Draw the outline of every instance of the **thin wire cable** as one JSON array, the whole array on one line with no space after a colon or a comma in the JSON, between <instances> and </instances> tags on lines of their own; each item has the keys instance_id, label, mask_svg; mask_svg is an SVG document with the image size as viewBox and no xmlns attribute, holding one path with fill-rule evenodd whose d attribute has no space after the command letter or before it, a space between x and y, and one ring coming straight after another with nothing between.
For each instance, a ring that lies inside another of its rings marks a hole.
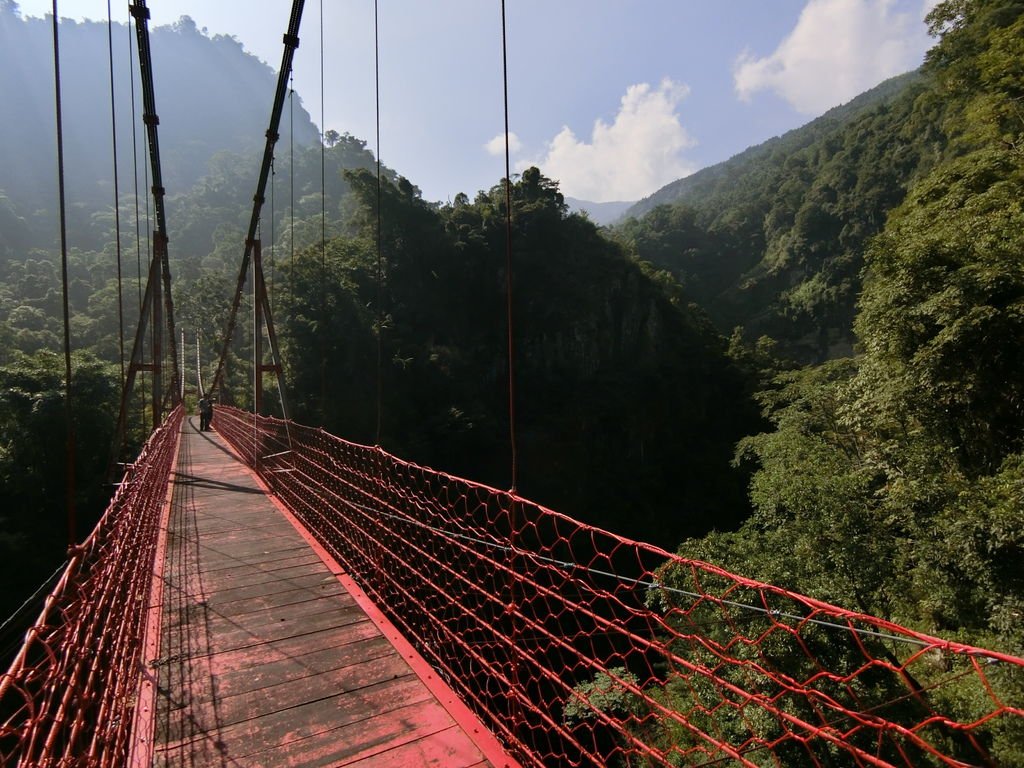
<instances>
[{"instance_id":1,"label":"thin wire cable","mask_svg":"<svg viewBox=\"0 0 1024 768\"><path fill-rule=\"evenodd\" d=\"M324 47L324 23L323 0L320 0L319 30L320 36L320 89L321 123L320 127L321 215L321 239L320 243L321 269L320 292L320 312L322 324L321 331L318 335L320 342L321 415L322 419L326 414L327 395L326 374L326 278L326 179L325 108Z\"/></svg>"},{"instance_id":2,"label":"thin wire cable","mask_svg":"<svg viewBox=\"0 0 1024 768\"><path fill-rule=\"evenodd\" d=\"M294 94L293 71L290 71L289 76L289 259L288 280L289 292L293 306L296 293L295 288L296 283L295 264L295 241L294 237L295 225L294 182L295 175L294 154ZM284 366L284 358L279 363ZM283 399L283 393L279 392L279 396ZM286 409L282 405L282 413Z\"/></svg>"},{"instance_id":3,"label":"thin wire cable","mask_svg":"<svg viewBox=\"0 0 1024 768\"><path fill-rule=\"evenodd\" d=\"M483 546L496 552L526 557L537 562L553 565L563 570L586 573L644 589L662 591L699 600L708 600L708 595L677 588L654 580L634 578L573 562L549 557L518 547L450 531L414 518L395 514L347 499L340 499L342 503L370 515L375 515L418 527L423 530L449 538ZM858 635L907 644L922 648L931 647L930 643L911 637L904 637L874 630L865 629L726 599L714 598L715 603L759 614L774 619L779 618L853 633Z\"/></svg>"},{"instance_id":4,"label":"thin wire cable","mask_svg":"<svg viewBox=\"0 0 1024 768\"><path fill-rule=\"evenodd\" d=\"M150 171L150 166L149 162L143 162L144 178L144 193L146 222L145 235L147 258L152 258L153 247L151 241L152 223L152 217L150 207L150 199L151 195L149 171Z\"/></svg>"},{"instance_id":5,"label":"thin wire cable","mask_svg":"<svg viewBox=\"0 0 1024 768\"><path fill-rule=\"evenodd\" d=\"M29 608L35 603L42 592L49 589L57 578L61 575L68 565L68 561L64 560L47 579L43 581L35 591L6 619L0 625L0 637L3 637L9 625L10 625Z\"/></svg>"},{"instance_id":6,"label":"thin wire cable","mask_svg":"<svg viewBox=\"0 0 1024 768\"><path fill-rule=\"evenodd\" d=\"M62 114L62 105L57 0L52 1L52 14L56 129L58 172L59 224L60 234L63 323L63 339L65 370L65 401L64 405L66 434L66 501L68 546L73 546L77 541L75 503L75 434L72 410L72 376L67 241Z\"/></svg>"},{"instance_id":7,"label":"thin wire cable","mask_svg":"<svg viewBox=\"0 0 1024 768\"><path fill-rule=\"evenodd\" d=\"M510 164L507 36L505 0L501 1L503 97L505 136L506 247L506 289L509 433L511 476L510 541L515 548L518 529L518 511L519 505L517 497L518 473L518 458L515 403L515 360L513 302L512 239L512 194ZM508 575L509 602L514 615L518 609L518 583L515 578L516 564L514 552L509 554ZM514 715L512 728L514 732L522 718L520 698L516 696L513 700ZM511 674L513 690L520 689L518 660L512 662ZM513 621L511 632L513 646L517 643L521 628L519 622Z\"/></svg>"},{"instance_id":8,"label":"thin wire cable","mask_svg":"<svg viewBox=\"0 0 1024 768\"><path fill-rule=\"evenodd\" d=\"M185 331L183 327L180 331L181 346L180 361L180 400L184 403L185 395L185 356L186 352L185 339Z\"/></svg>"},{"instance_id":9,"label":"thin wire cable","mask_svg":"<svg viewBox=\"0 0 1024 768\"><path fill-rule=\"evenodd\" d=\"M272 156L271 161L270 184L270 264L270 278L268 290L268 302L272 314L273 311L274 292L273 290L275 261L274 263L275 245L275 187L276 173L275 160Z\"/></svg>"},{"instance_id":10,"label":"thin wire cable","mask_svg":"<svg viewBox=\"0 0 1024 768\"><path fill-rule=\"evenodd\" d=\"M507 44L505 0L501 2L502 26L502 53L505 137L505 181L506 203L506 292L507 326L508 382L509 437L511 460L511 492L516 493L518 476L518 461L515 402L516 398L515 381L515 358L513 312L512 234L512 192L510 170L509 118Z\"/></svg>"},{"instance_id":11,"label":"thin wire cable","mask_svg":"<svg viewBox=\"0 0 1024 768\"><path fill-rule=\"evenodd\" d=\"M115 225L115 242L117 262L117 284L119 340L120 380L123 389L125 380L124 323L124 314L122 280L122 256L120 231L118 153L113 55L113 40L111 2L107 0L108 25L108 53L110 92L112 146Z\"/></svg>"},{"instance_id":12,"label":"thin wire cable","mask_svg":"<svg viewBox=\"0 0 1024 768\"><path fill-rule=\"evenodd\" d=\"M136 110L135 89L135 79L133 70L130 65L128 68L131 98L133 163L134 195L136 237L138 309L141 314L143 302L141 271L141 225L139 203L138 172L138 158L137 125L135 119ZM130 22L126 26L128 32L129 48L129 63L135 59L133 37Z\"/></svg>"},{"instance_id":13,"label":"thin wire cable","mask_svg":"<svg viewBox=\"0 0 1024 768\"><path fill-rule=\"evenodd\" d=\"M294 268L295 244L294 232L295 228L295 207L294 184L295 171L294 158L294 100L293 73L290 73L289 106L289 176L290 188L289 193L290 199L289 206L290 210L289 243L289 262L292 285L292 293L294 298L295 273Z\"/></svg>"},{"instance_id":14,"label":"thin wire cable","mask_svg":"<svg viewBox=\"0 0 1024 768\"><path fill-rule=\"evenodd\" d=\"M206 394L202 379L201 370L200 343L200 333L198 327L196 330L196 362L197 384L197 390L201 398Z\"/></svg>"},{"instance_id":15,"label":"thin wire cable","mask_svg":"<svg viewBox=\"0 0 1024 768\"><path fill-rule=\"evenodd\" d=\"M150 163L144 160L143 164L144 176L144 191L146 222L145 235L147 259L153 259L153 244L151 240L152 226L152 220L150 207L151 187L149 174L150 170ZM149 323L151 350L155 351L157 347L157 338L161 332L160 328L156 327L156 323ZM152 429L155 430L158 426L158 417L154 411ZM144 394L142 400L143 420L146 408L146 399ZM157 360L154 353L152 363L159 366L163 361ZM144 379L142 392L146 392ZM156 377L158 373L154 371L151 376Z\"/></svg>"},{"instance_id":16,"label":"thin wire cable","mask_svg":"<svg viewBox=\"0 0 1024 768\"><path fill-rule=\"evenodd\" d=\"M128 72L130 85L131 105L134 206L136 238L138 310L140 314L140 321L144 301L143 297L141 261L142 243L139 197L138 172L138 141L137 137L138 125L136 118L135 77L134 71L130 63L135 60L134 44L135 44L130 21L126 25L129 43ZM144 392L146 388L145 381L145 370L139 370L138 374L140 387L140 391ZM144 399L140 399L140 422L145 408Z\"/></svg>"},{"instance_id":17,"label":"thin wire cable","mask_svg":"<svg viewBox=\"0 0 1024 768\"><path fill-rule=\"evenodd\" d=\"M145 255L147 259L154 259L152 234L153 230L153 219L150 209L150 199L153 189L150 183L150 163L142 162L142 178L145 182ZM157 360L157 340L161 333L156 323L150 323L150 347L153 351L153 366L163 365L163 360ZM159 426L159 420L156 411L152 411L153 425L152 431ZM146 411L145 404L145 395L142 394L142 413L144 417ZM154 369L153 378L155 384L162 383L157 381L157 373ZM142 391L145 391L144 385Z\"/></svg>"},{"instance_id":18,"label":"thin wire cable","mask_svg":"<svg viewBox=\"0 0 1024 768\"><path fill-rule=\"evenodd\" d=\"M262 372L260 368L262 361L260 354L260 343L262 339L262 329L258 320L260 311L257 273L261 267L262 255L262 217L257 225L257 233L254 258L250 261L252 297L252 323L253 399L253 431L254 446L258 445L258 423L259 411L262 403L258 402L257 393L262 391ZM258 458L254 448L254 460Z\"/></svg>"},{"instance_id":19,"label":"thin wire cable","mask_svg":"<svg viewBox=\"0 0 1024 768\"><path fill-rule=\"evenodd\" d=\"M381 446L383 375L383 343L384 321L382 303L383 259L382 236L382 202L380 121L380 73L378 0L374 0L375 89L376 141L376 183L377 187L376 226L377 265L376 273L377 339L376 383L377 387L376 398L376 418L375 445Z\"/></svg>"}]
</instances>

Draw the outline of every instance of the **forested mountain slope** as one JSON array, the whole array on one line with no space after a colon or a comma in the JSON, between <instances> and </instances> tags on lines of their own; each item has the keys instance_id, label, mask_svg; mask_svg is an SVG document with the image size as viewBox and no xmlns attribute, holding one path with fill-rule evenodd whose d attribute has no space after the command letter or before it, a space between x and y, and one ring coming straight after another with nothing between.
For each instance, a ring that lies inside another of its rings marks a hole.
<instances>
[{"instance_id":1,"label":"forested mountain slope","mask_svg":"<svg viewBox=\"0 0 1024 768\"><path fill-rule=\"evenodd\" d=\"M582 216L569 214L556 185L531 168L514 185L512 246L520 460L519 492L597 526L671 547L690 536L679 550L760 579L939 634L1021 654L1024 604L1024 239L1024 123L1024 4L1007 0L957 0L939 4L931 20L941 39L924 68L798 131L682 183L684 199L606 235ZM278 160L261 234L294 417L413 460L501 487L509 486L504 184L443 206L423 202L412 182L384 169L378 252L375 159L358 138L327 134L324 149L326 195L320 195L320 144ZM0 577L14 593L36 584L63 555L62 442L58 255L32 249L39 233L12 189L0 201L0 233L25 232L25 242L6 241L0 297ZM208 372L230 302L256 170L238 141L209 162L185 191L167 191L178 322L198 334ZM110 201L82 207L72 228L71 293L79 453L80 500L94 514L104 493L98 471L109 445L118 384L118 307ZM251 396L252 324L242 321L233 341L224 396L244 405ZM768 341L748 348L714 330L708 314L726 331L739 322L751 337L771 332L784 353L831 361L799 369L772 359ZM1022 764L1023 734L1006 731L992 750L1005 765ZM857 357L836 357L857 338ZM125 215L122 233L134 238L135 223ZM127 281L130 337L134 283ZM264 108L270 86L252 99Z\"/></svg>"},{"instance_id":2,"label":"forested mountain slope","mask_svg":"<svg viewBox=\"0 0 1024 768\"><path fill-rule=\"evenodd\" d=\"M677 287L631 261L584 216L569 213L557 186L532 167L513 187L514 324L521 493L567 514L626 535L671 546L688 532L735 526L747 515L743 473L728 467L734 441L760 424L747 374L729 358L727 345L698 310L679 302ZM505 318L504 185L439 208L424 202L406 180L385 184L382 207L384 280L379 294L375 274L376 183L370 172L349 174L361 215L347 235L331 240L322 265L318 247L283 265L281 317L297 419L318 423L358 441L375 441L377 374L377 307L382 314L382 444L401 456L500 487L509 485L507 326Z\"/></svg>"},{"instance_id":3,"label":"forested mountain slope","mask_svg":"<svg viewBox=\"0 0 1024 768\"><path fill-rule=\"evenodd\" d=\"M4 160L0 168L0 582L8 588L0 604L4 617L63 559L66 547L62 337L61 256L58 249L57 181L51 25L48 20L23 20L10 0L0 0L0 89L6 98L0 137ZM92 527L110 495L107 472L120 393L121 336L130 353L150 248L148 153L139 115L132 116L130 73L134 73L136 113L142 110L134 29L113 25L120 189L120 239L115 237L107 24L64 20L60 27L68 215L68 277L73 365L72 408L76 437L76 506L79 538ZM174 26L150 29L166 201L172 279L178 327L203 339L205 366L223 329L244 243L276 74L229 37L209 38L185 17ZM359 139L327 130L324 147L297 95L289 100L263 223L268 276L275 278L273 239L299 247L320 237L322 206L331 232L344 216L346 184L341 169L375 167L375 159ZM132 404L131 441L137 446L148 432L139 401ZM325 195L321 194L321 162L325 176ZM189 385L196 376L189 360Z\"/></svg>"},{"instance_id":4,"label":"forested mountain slope","mask_svg":"<svg viewBox=\"0 0 1024 768\"><path fill-rule=\"evenodd\" d=\"M246 52L233 37L204 35L187 16L172 26L152 28L150 34L164 182L168 195L182 193L210 172L209 162L217 152L230 151L247 156L262 150L276 74L272 68ZM51 213L56 210L56 140L53 92L53 34L50 20L19 17L12 2L0 1L0 93L4 94L4 120L0 121L0 146L7 148L0 170L0 259L24 247L52 247L55 236ZM93 214L113 207L113 176L108 28L105 22L80 22L64 19L60 31L63 119L68 209L77 247L95 248L103 245L104 229L93 221ZM141 124L142 99L134 29L114 23L112 41L121 194L131 193L135 183L145 191L147 154ZM295 124L294 142L301 148L320 144L317 130L296 96L291 119L282 125L282 143L290 143L289 126ZM133 128L138 161L133 163Z\"/></svg>"},{"instance_id":5,"label":"forested mountain slope","mask_svg":"<svg viewBox=\"0 0 1024 768\"><path fill-rule=\"evenodd\" d=\"M311 147L280 140L259 231L295 417L357 441L376 442L377 342L381 338L382 446L400 456L501 487L509 484L503 185L443 207L423 201L413 183L384 167L380 289L376 277L376 161L363 140L329 131ZM717 526L735 527L748 515L744 472L728 466L734 443L763 423L753 402L749 371L731 361L727 344L697 309L685 305L674 282L632 259L585 217L570 214L557 186L532 169L516 183L513 222L521 492L591 523L668 546ZM214 82L210 88L233 113L183 101L193 95L159 79L156 83L176 321L191 345L197 336L205 376L219 353L244 242L272 90L271 72L228 39L209 39L186 20L151 35L155 71L196 77L200 60L217 55L230 97ZM27 167L12 162L0 211L13 225L0 233L0 478L3 497L0 575L18 593L37 582L65 549L64 528L50 517L63 509L60 405L61 289L53 173L24 178ZM123 181L120 205L123 278L119 286L105 84L106 24L64 24L61 45L75 62L67 67L92 78L67 87L81 92L65 114L91 103L92 111L73 143L91 147L66 165L71 209L68 262L72 345L76 352L73 410L80 421L78 456L82 527L87 529L102 507L105 460L118 401L119 336L131 343L149 248L143 154L140 148L140 197ZM251 403L252 324L242 320L232 342L223 399ZM46 141L30 143L25 132L10 136L42 165L53 166L52 102L42 97L32 120ZM48 50L44 22L22 22L5 3L0 14L6 39L36 36L36 49ZM24 56L45 80L46 61ZM146 424L135 417L135 439L145 437ZM166 67L176 55L190 59L188 66ZM130 147L130 128L123 129L120 148ZM240 311L251 311L248 289Z\"/></svg>"},{"instance_id":6,"label":"forested mountain slope","mask_svg":"<svg viewBox=\"0 0 1024 768\"><path fill-rule=\"evenodd\" d=\"M891 80L796 130L747 150L726 162L670 184L629 211L641 219L624 223L619 233L642 258L671 271L683 285L688 297L704 306L723 332L742 325L749 340L765 334L777 340L786 354L808 363L851 351L852 323L863 263L862 254L869 238L881 230L888 212L902 201L909 187L949 154L949 142L944 129L945 104L934 92L928 75L912 73Z\"/></svg>"},{"instance_id":7,"label":"forested mountain slope","mask_svg":"<svg viewBox=\"0 0 1024 768\"><path fill-rule=\"evenodd\" d=\"M755 469L750 488L755 513L739 530L685 542L679 551L776 584L933 633L1020 655L1024 644L1024 308L1024 128L1018 107L1024 97L1024 3L993 0L939 3L929 20L942 39L928 56L924 73L930 85L917 99L942 99L948 143L945 158L913 183L903 202L892 210L882 231L868 243L854 326L860 355L778 373L759 397L774 429L741 441L737 460ZM1024 765L1024 729L1016 722L993 727L990 747L996 765ZM1001 691L1020 702L1024 680L1001 678ZM953 683L941 695L971 712Z\"/></svg>"}]
</instances>

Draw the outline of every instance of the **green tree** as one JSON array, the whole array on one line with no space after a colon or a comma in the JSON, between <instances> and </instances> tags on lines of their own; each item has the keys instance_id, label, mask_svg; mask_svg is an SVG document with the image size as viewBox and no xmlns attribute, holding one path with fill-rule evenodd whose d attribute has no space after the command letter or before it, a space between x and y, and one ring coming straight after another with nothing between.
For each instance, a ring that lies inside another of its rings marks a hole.
<instances>
[{"instance_id":1,"label":"green tree","mask_svg":"<svg viewBox=\"0 0 1024 768\"><path fill-rule=\"evenodd\" d=\"M985 150L946 165L918 186L868 253L868 272L856 327L864 345L868 375L885 379L889 386L866 389L860 405L876 413L893 411L906 414L904 429L920 429L957 457L959 468L971 475L996 471L1008 454L1021 450L1024 437L1023 389L1019 374L1024 366L1019 340L1024 337L1024 209L1021 204L1024 182L1020 167L999 151Z\"/></svg>"},{"instance_id":2,"label":"green tree","mask_svg":"<svg viewBox=\"0 0 1024 768\"><path fill-rule=\"evenodd\" d=\"M673 280L633 261L584 217L569 214L557 184L530 168L512 185L514 301L520 452L520 492L605 527L670 545L683 534L736 523L745 513L742 474L728 467L733 444L756 419L744 373L726 356L726 345L699 311L680 302ZM382 443L397 454L499 487L508 485L508 392L505 248L505 184L500 184L470 200L466 195L443 207L426 203L408 180L384 181L380 191L382 282L377 281L377 186L375 174L358 170L347 175L352 190L348 234L330 241L322 262L318 248L304 251L287 271L283 313L288 363L299 416L361 441L375 440L378 375L382 397Z\"/></svg>"},{"instance_id":3,"label":"green tree","mask_svg":"<svg viewBox=\"0 0 1024 768\"><path fill-rule=\"evenodd\" d=\"M960 106L967 120L950 121L953 134L973 146L980 142L993 143L1014 153L1019 159L1024 151L1024 23L1024 4L1014 0L945 0L932 9L927 19L931 33L942 38L927 55L926 67L936 74L946 94Z\"/></svg>"},{"instance_id":4,"label":"green tree","mask_svg":"<svg viewBox=\"0 0 1024 768\"><path fill-rule=\"evenodd\" d=\"M0 494L4 500L0 520L0 577L6 586L3 605L5 618L19 599L28 594L62 561L67 544L66 505L66 444L63 361L53 352L38 352L32 355L14 353L0 369ZM111 489L104 484L119 396L117 373L87 354L79 354L73 359L72 412L75 435L75 498L78 540L85 538L106 506Z\"/></svg>"}]
</instances>

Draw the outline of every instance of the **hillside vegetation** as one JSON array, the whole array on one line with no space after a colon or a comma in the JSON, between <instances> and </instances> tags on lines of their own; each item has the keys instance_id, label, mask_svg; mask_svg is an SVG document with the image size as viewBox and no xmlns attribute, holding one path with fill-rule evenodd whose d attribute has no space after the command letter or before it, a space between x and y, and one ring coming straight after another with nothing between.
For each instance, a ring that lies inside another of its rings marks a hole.
<instances>
[{"instance_id":1,"label":"hillside vegetation","mask_svg":"<svg viewBox=\"0 0 1024 768\"><path fill-rule=\"evenodd\" d=\"M269 65L244 51L236 39L224 36L207 37L187 16L172 26L152 28L150 34L164 184L168 195L184 193L210 172L209 161L217 152L232 151L252 165L251 157L262 150L276 75ZM113 54L120 193L126 196L148 188L148 157L141 120L142 102L134 28L114 23L109 40L106 22L62 20L60 29L63 118L68 215L77 247L101 250L109 233L114 196L108 51ZM4 120L0 121L0 146L6 147L0 171L0 259L16 256L27 248L53 249L56 244L56 136L53 95L53 34L50 19L20 18L12 0L0 0L0 93L4 94ZM304 148L320 144L317 130L297 96L281 132L283 145ZM251 196L251 188L240 192L239 201Z\"/></svg>"},{"instance_id":2,"label":"hillside vegetation","mask_svg":"<svg viewBox=\"0 0 1024 768\"><path fill-rule=\"evenodd\" d=\"M741 325L749 341L766 334L777 340L786 355L808 363L850 353L853 339L852 327L866 243L883 228L888 212L903 200L909 187L954 151L945 132L947 101L935 94L926 75L912 73L890 80L804 126L744 152L730 160L670 184L630 210L635 218L619 227L618 235L642 258L673 273L690 299L705 307L723 333Z\"/></svg>"},{"instance_id":3,"label":"hillside vegetation","mask_svg":"<svg viewBox=\"0 0 1024 768\"><path fill-rule=\"evenodd\" d=\"M705 532L716 524L736 524L747 515L742 474L728 467L734 441L760 423L745 373L729 358L727 345L699 310L680 303L674 285L629 259L585 217L569 213L558 186L532 168L513 187L514 320L521 494L596 525L671 547L686 532ZM423 202L406 180L384 186L381 213L386 274L379 295L375 275L376 183L370 172L348 173L359 208L347 235L331 240L322 264L318 249L307 250L283 269L281 311L296 416L368 443L375 439L377 368L377 307L382 315L382 444L400 455L500 487L509 486L507 327L505 316L505 221L504 184L438 208ZM346 387L325 389L324 382L346 381Z\"/></svg>"},{"instance_id":4,"label":"hillside vegetation","mask_svg":"<svg viewBox=\"0 0 1024 768\"><path fill-rule=\"evenodd\" d=\"M375 159L362 140L329 130L314 146L301 145L297 129L294 150L286 134L280 142L259 232L295 418L358 441L375 443L379 377L382 446L408 459L502 487L510 485L505 302L504 184L443 206L424 202L414 184L383 167L381 283L377 279ZM731 359L728 346L699 308L687 305L670 277L632 259L584 216L571 214L556 184L532 168L516 180L513 230L520 493L591 523L669 547L721 524L736 526L748 515L744 470L729 466L734 443L763 424L754 402L751 373ZM188 387L193 387L192 343L197 334L207 386L230 308L258 166L252 143L262 142L266 118L233 124L249 138L224 134L228 115L191 99L186 83L202 60L222 59L217 72L237 72L260 93L226 100L270 110L271 74L230 39L209 38L185 20L153 33L154 69L165 74L156 82L176 320L189 336ZM64 549L62 424L60 255L54 249L56 209L45 180L3 182L5 211L22 236L4 240L0 257L0 381L9 395L0 426L0 476L5 482L0 567L14 594L23 594L57 563ZM78 179L68 231L72 341L76 356L72 409L91 425L78 431L78 477L83 532L95 520L107 492L103 470L118 401L120 338L131 340L137 320L138 275L149 249L145 203L122 181L120 241L115 231L108 134L96 120L92 165L68 163L67 176ZM80 45L99 76L78 83L77 102L106 105L106 24L68 24L63 39L70 55ZM223 400L251 404L252 329L242 314L229 356ZM40 37L43 22L22 21L6 3L0 10L5 39ZM141 396L133 403L133 440L137 443L147 432ZM170 126L184 112L197 141L182 141ZM119 328L117 245L122 250L124 329ZM191 58L188 68L166 65L167 49ZM34 152L54 151L21 135L10 138ZM29 448L46 452L29 464L22 459ZM241 312L251 312L247 288Z\"/></svg>"},{"instance_id":5,"label":"hillside vegetation","mask_svg":"<svg viewBox=\"0 0 1024 768\"><path fill-rule=\"evenodd\" d=\"M1024 129L1019 106L1024 95L1024 4L978 0L941 3L928 18L941 40L928 56L918 101L941 102L949 144L931 170L916 181L863 252L864 266L854 325L858 355L776 374L758 397L774 429L742 440L736 462L755 468L750 490L755 513L740 529L686 542L679 551L786 587L928 631L1019 654L1024 650L1024 375ZM1002 744L1006 765L1020 764L1023 735L1016 732Z\"/></svg>"},{"instance_id":6,"label":"hillside vegetation","mask_svg":"<svg viewBox=\"0 0 1024 768\"><path fill-rule=\"evenodd\" d=\"M634 212L644 215L608 232L569 210L556 182L532 168L513 181L512 242L520 462L518 492L589 523L673 548L752 577L941 635L1021 655L1024 648L1024 185L1024 3L1001 0L946 0L929 17L937 42L921 71L897 79L798 130L667 188ZM327 132L324 143L280 154L260 233L295 419L497 487L509 487L504 183L441 206L423 201L413 182L385 167L379 200L373 154L355 137ZM3 582L22 592L61 559L63 526L60 388L59 259L52 247L54 211L43 194L2 181L0 203L0 476L4 498L0 556ZM233 288L257 168L241 138L211 140L195 178L168 192L170 248L179 321L199 339L204 367L215 359ZM119 381L118 299L112 197L78 207L70 231L72 328L82 505L95 516L105 493L97 467L107 452ZM223 399L251 403L251 324L241 321L231 349ZM235 42L208 38L185 24L169 32L238 64L247 61ZM1024 733L993 731L991 750L1005 765L1024 764ZM122 235L137 259L135 200L121 200ZM135 274L124 280L128 339L134 330ZM0 30L24 23L0 4ZM254 100L269 101L269 85Z\"/></svg>"}]
</instances>

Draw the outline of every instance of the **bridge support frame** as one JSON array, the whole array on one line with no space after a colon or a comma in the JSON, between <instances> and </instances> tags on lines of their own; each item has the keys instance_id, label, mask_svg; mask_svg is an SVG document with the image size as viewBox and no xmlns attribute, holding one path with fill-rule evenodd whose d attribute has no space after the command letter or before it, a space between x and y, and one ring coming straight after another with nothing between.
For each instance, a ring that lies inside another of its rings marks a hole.
<instances>
[{"instance_id":1,"label":"bridge support frame","mask_svg":"<svg viewBox=\"0 0 1024 768\"><path fill-rule=\"evenodd\" d=\"M272 372L276 375L279 394L281 399L282 417L288 419L288 409L286 404L282 365L271 313L268 294L262 266L261 241L257 239L252 241L253 256L252 260L253 276L254 308L253 346L254 350L254 413L260 414L263 403L263 374ZM264 363L263 332L265 327L271 349L272 363Z\"/></svg>"},{"instance_id":2,"label":"bridge support frame","mask_svg":"<svg viewBox=\"0 0 1024 768\"><path fill-rule=\"evenodd\" d=\"M159 230L154 233L153 250L142 307L121 397L109 475L113 476L119 450L123 443L127 422L128 405L133 393L137 374L141 371L148 371L152 373L150 405L154 430L162 421L165 397L162 374L164 307L164 292L170 288L164 269L164 263L167 257L167 237ZM148 363L144 361L147 336L151 333L151 357ZM170 401L176 403L175 392L170 392ZM168 328L169 333L173 334L173 328Z\"/></svg>"}]
</instances>

